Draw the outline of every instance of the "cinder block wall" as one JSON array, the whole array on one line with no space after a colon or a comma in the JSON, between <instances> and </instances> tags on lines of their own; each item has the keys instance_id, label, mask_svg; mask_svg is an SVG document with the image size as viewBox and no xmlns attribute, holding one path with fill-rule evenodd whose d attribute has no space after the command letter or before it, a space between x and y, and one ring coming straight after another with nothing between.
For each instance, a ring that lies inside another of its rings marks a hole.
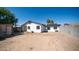
<instances>
[{"instance_id":1,"label":"cinder block wall","mask_svg":"<svg viewBox=\"0 0 79 59\"><path fill-rule=\"evenodd\" d=\"M11 35L12 33L12 24L0 24L0 36L7 35Z\"/></svg>"},{"instance_id":2,"label":"cinder block wall","mask_svg":"<svg viewBox=\"0 0 79 59\"><path fill-rule=\"evenodd\" d=\"M77 37L79 37L79 27L73 26L69 25L71 26L61 26L60 28L60 32L69 33L67 34L73 35Z\"/></svg>"}]
</instances>

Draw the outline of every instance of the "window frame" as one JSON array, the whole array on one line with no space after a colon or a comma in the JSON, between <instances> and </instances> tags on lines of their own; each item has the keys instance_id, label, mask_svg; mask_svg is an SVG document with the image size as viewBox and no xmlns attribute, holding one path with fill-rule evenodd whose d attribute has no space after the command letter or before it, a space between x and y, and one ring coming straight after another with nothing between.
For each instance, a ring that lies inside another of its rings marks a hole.
<instances>
[{"instance_id":1,"label":"window frame","mask_svg":"<svg viewBox=\"0 0 79 59\"><path fill-rule=\"evenodd\" d=\"M54 26L54 29L57 29L57 26Z\"/></svg>"},{"instance_id":2,"label":"window frame","mask_svg":"<svg viewBox=\"0 0 79 59\"><path fill-rule=\"evenodd\" d=\"M48 30L50 30L50 27L47 27Z\"/></svg>"},{"instance_id":3,"label":"window frame","mask_svg":"<svg viewBox=\"0 0 79 59\"><path fill-rule=\"evenodd\" d=\"M40 28L40 26L36 26L36 29L39 30Z\"/></svg>"},{"instance_id":4,"label":"window frame","mask_svg":"<svg viewBox=\"0 0 79 59\"><path fill-rule=\"evenodd\" d=\"M30 30L30 26L28 26L29 31Z\"/></svg>"}]
</instances>

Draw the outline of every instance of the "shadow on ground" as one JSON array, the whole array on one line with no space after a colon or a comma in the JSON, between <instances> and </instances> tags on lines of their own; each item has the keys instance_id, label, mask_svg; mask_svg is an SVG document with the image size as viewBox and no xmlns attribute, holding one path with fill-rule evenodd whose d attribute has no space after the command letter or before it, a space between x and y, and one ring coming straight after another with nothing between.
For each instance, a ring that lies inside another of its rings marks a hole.
<instances>
[{"instance_id":1,"label":"shadow on ground","mask_svg":"<svg viewBox=\"0 0 79 59\"><path fill-rule=\"evenodd\" d=\"M0 37L0 41L6 40L5 39L5 37Z\"/></svg>"},{"instance_id":2,"label":"shadow on ground","mask_svg":"<svg viewBox=\"0 0 79 59\"><path fill-rule=\"evenodd\" d=\"M8 36L6 35L0 36L0 41L6 40L6 38L10 38L16 36L23 35L25 33L21 32L16 32Z\"/></svg>"}]
</instances>

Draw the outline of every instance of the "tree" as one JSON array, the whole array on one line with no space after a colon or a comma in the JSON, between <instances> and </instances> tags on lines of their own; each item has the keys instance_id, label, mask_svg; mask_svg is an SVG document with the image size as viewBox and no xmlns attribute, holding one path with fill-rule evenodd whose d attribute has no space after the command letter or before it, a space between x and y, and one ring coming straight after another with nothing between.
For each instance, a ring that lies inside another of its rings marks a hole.
<instances>
[{"instance_id":1,"label":"tree","mask_svg":"<svg viewBox=\"0 0 79 59\"><path fill-rule=\"evenodd\" d=\"M1 7L0 10L0 23L3 24L14 24L15 23L15 19L16 19L13 13L11 13L8 9L4 8Z\"/></svg>"},{"instance_id":2,"label":"tree","mask_svg":"<svg viewBox=\"0 0 79 59\"><path fill-rule=\"evenodd\" d=\"M47 19L47 24L54 24L54 21L50 19Z\"/></svg>"},{"instance_id":3,"label":"tree","mask_svg":"<svg viewBox=\"0 0 79 59\"><path fill-rule=\"evenodd\" d=\"M14 25L16 28L18 20L18 19L17 17L14 21Z\"/></svg>"},{"instance_id":4,"label":"tree","mask_svg":"<svg viewBox=\"0 0 79 59\"><path fill-rule=\"evenodd\" d=\"M14 14L9 11L8 9L4 8L1 7L0 10L0 24L6 24L6 33L7 31L7 24L11 24L14 25L14 23L16 27L17 20L14 15ZM12 27L13 27L13 26L12 25Z\"/></svg>"}]
</instances>

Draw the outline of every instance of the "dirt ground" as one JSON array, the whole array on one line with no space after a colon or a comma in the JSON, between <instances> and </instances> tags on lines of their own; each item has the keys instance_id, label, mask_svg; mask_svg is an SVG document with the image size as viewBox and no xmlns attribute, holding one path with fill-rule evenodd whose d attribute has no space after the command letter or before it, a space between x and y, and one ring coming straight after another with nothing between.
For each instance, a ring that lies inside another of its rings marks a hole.
<instances>
[{"instance_id":1,"label":"dirt ground","mask_svg":"<svg viewBox=\"0 0 79 59\"><path fill-rule=\"evenodd\" d=\"M15 37L6 38L5 40L1 41L0 42L0 51L78 51L79 49L79 39L75 37L65 33L58 32L55 32L51 33L24 33L23 35L13 36Z\"/></svg>"}]
</instances>

